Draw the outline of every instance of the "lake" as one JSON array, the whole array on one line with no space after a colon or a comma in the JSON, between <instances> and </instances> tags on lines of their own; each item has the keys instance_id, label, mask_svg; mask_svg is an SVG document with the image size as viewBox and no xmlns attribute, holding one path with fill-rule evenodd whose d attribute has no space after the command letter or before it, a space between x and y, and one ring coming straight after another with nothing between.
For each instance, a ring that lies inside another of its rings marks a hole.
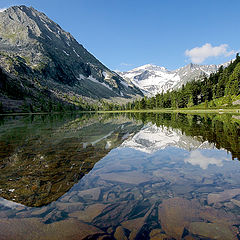
<instances>
[{"instance_id":1,"label":"lake","mask_svg":"<svg viewBox=\"0 0 240 240\"><path fill-rule=\"evenodd\" d=\"M208 114L196 115L161 113L152 113L98 114L87 114L9 116L0 118L0 240L37 239L47 240L64 239L149 239L153 240L162 239L240 239L240 116L227 114Z\"/></svg>"}]
</instances>

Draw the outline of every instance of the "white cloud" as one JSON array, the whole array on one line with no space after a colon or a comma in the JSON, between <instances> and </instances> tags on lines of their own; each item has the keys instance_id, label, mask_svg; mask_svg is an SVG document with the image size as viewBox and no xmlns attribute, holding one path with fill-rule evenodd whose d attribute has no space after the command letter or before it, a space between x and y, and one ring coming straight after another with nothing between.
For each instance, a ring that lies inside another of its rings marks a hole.
<instances>
[{"instance_id":1,"label":"white cloud","mask_svg":"<svg viewBox=\"0 0 240 240\"><path fill-rule=\"evenodd\" d=\"M234 50L228 50L229 46L226 44L222 44L218 46L213 46L209 43L206 43L206 44L200 47L196 47L189 50L188 48L185 52L185 55L189 57L193 63L195 63L199 64L205 61L207 58L212 57L216 57L223 56L227 57L232 55L236 53Z\"/></svg>"},{"instance_id":2,"label":"white cloud","mask_svg":"<svg viewBox=\"0 0 240 240\"><path fill-rule=\"evenodd\" d=\"M2 12L6 10L8 8L0 8L0 12Z\"/></svg>"},{"instance_id":3,"label":"white cloud","mask_svg":"<svg viewBox=\"0 0 240 240\"><path fill-rule=\"evenodd\" d=\"M184 161L185 163L189 163L193 165L199 165L203 170L207 169L210 164L215 165L219 166L217 167L221 167L223 166L223 162L224 160L226 161L229 159L223 158L218 158L218 159L211 157L207 157L202 154L199 150L196 150L191 152L189 158L185 159Z\"/></svg>"}]
</instances>

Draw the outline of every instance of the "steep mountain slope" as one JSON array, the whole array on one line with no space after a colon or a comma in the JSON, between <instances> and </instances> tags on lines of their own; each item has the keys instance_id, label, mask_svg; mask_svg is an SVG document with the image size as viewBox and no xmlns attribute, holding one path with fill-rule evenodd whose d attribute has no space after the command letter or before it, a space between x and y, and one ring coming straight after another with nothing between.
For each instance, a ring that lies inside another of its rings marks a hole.
<instances>
[{"instance_id":1,"label":"steep mountain slope","mask_svg":"<svg viewBox=\"0 0 240 240\"><path fill-rule=\"evenodd\" d=\"M137 86L147 95L155 95L158 93L165 92L168 90L176 89L180 87L187 82L203 76L208 76L212 73L217 71L217 69L222 65L205 65L189 64L183 67L173 71L167 70L166 68L150 64L148 64L131 70L127 72L118 72L122 77L133 82ZM224 67L228 66L230 62L223 64Z\"/></svg>"},{"instance_id":2,"label":"steep mountain slope","mask_svg":"<svg viewBox=\"0 0 240 240\"><path fill-rule=\"evenodd\" d=\"M203 65L193 64L191 63L187 65L172 72L179 76L180 80L180 81L176 83L173 87L175 89L179 88L180 87L184 84L185 84L189 81L200 78L204 76L210 76L211 73L215 73L219 68L220 66L227 67L230 63L230 61L223 64L217 65L211 64L213 65Z\"/></svg>"},{"instance_id":3,"label":"steep mountain slope","mask_svg":"<svg viewBox=\"0 0 240 240\"><path fill-rule=\"evenodd\" d=\"M99 99L103 98L111 100L121 98L130 98L138 95L142 95L141 91L133 85L129 84L117 74L106 67L100 62L72 37L70 33L64 31L61 27L51 20L44 14L31 7L21 6L14 6L0 13L0 60L1 90L2 98L8 99L11 98L22 100L28 95L29 99L37 101L37 99L46 97L66 101L66 96L82 97L86 99Z\"/></svg>"}]
</instances>

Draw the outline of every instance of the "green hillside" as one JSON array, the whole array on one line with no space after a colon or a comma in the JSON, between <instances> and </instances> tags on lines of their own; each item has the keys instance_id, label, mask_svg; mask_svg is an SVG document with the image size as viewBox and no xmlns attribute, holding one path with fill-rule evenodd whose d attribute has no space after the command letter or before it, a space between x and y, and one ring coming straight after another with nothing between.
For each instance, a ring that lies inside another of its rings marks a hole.
<instances>
[{"instance_id":1,"label":"green hillside","mask_svg":"<svg viewBox=\"0 0 240 240\"><path fill-rule=\"evenodd\" d=\"M148 98L146 97L136 101L120 107L124 110L139 109L154 109L171 108L175 109L180 108L214 108L234 106L240 105L240 57L238 53L235 60L230 63L228 67L224 68L221 66L217 72L212 74L208 77L201 79L189 82L182 86L180 89L165 93L158 94L154 97Z\"/></svg>"}]
</instances>

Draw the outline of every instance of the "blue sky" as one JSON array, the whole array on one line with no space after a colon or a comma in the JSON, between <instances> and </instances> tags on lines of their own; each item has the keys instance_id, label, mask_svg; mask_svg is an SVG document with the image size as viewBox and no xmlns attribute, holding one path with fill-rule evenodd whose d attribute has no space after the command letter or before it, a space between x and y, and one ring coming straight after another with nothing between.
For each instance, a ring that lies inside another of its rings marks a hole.
<instances>
[{"instance_id":1,"label":"blue sky","mask_svg":"<svg viewBox=\"0 0 240 240\"><path fill-rule=\"evenodd\" d=\"M222 63L234 58L236 51L239 51L240 47L239 14L240 4L239 0L151 0L46 0L0 0L0 9L14 5L23 5L32 6L38 10L43 12L49 17L56 22L65 30L69 32L90 52L103 63L111 69L128 70L144 64L150 63L163 66L169 69L175 69L183 66L191 62L203 64L217 64Z\"/></svg>"}]
</instances>

